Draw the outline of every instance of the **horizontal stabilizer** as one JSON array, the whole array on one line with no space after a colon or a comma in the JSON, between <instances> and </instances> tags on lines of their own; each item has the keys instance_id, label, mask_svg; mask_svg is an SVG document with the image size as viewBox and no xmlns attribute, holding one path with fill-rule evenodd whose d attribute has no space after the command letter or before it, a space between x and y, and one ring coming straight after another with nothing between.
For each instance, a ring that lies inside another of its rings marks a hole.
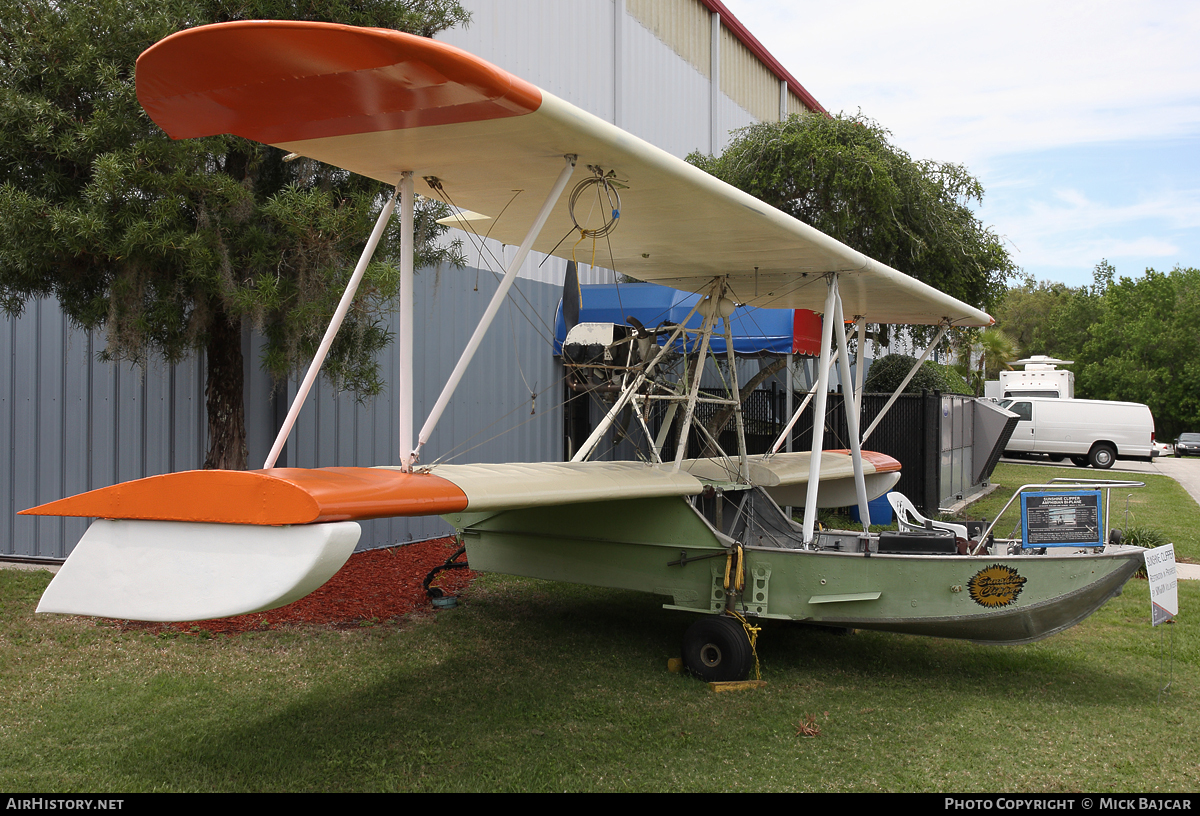
<instances>
[{"instance_id":1,"label":"horizontal stabilizer","mask_svg":"<svg viewBox=\"0 0 1200 816\"><path fill-rule=\"evenodd\" d=\"M330 579L350 557L362 531L356 522L342 522L280 527L159 521L95 520L44 593L36 611L151 621L190 621L232 616L281 607L308 594Z\"/></svg>"}]
</instances>

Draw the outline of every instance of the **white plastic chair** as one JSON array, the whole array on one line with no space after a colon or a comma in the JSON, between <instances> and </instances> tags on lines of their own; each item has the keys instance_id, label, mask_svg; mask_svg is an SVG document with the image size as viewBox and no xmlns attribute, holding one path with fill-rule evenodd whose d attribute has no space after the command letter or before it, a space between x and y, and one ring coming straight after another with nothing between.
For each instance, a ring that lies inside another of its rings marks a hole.
<instances>
[{"instance_id":1,"label":"white plastic chair","mask_svg":"<svg viewBox=\"0 0 1200 816\"><path fill-rule=\"evenodd\" d=\"M896 516L898 527L901 531L918 531L931 526L935 529L940 529L952 531L956 538L966 542L968 538L968 533L965 525L927 519L918 512L910 500L904 495L895 491L887 493L887 498Z\"/></svg>"}]
</instances>

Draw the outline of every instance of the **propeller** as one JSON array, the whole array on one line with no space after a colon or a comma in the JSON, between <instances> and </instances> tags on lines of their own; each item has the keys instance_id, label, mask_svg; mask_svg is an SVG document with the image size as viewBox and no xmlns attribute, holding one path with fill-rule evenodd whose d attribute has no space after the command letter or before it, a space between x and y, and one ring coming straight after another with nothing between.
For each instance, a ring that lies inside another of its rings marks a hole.
<instances>
[{"instance_id":1,"label":"propeller","mask_svg":"<svg viewBox=\"0 0 1200 816\"><path fill-rule=\"evenodd\" d=\"M563 288L562 307L564 322L568 333L578 323L582 304L582 297L576 264L574 260L569 260L567 264Z\"/></svg>"}]
</instances>

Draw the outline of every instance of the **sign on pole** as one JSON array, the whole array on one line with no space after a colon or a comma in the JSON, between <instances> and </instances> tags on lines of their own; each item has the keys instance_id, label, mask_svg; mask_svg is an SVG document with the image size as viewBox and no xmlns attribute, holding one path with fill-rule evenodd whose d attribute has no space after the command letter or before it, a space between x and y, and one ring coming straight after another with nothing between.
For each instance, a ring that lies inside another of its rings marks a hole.
<instances>
[{"instance_id":1,"label":"sign on pole","mask_svg":"<svg viewBox=\"0 0 1200 816\"><path fill-rule=\"evenodd\" d=\"M1104 547L1104 533L1100 510L1100 490L1089 490L1076 492L1035 492L1023 493L1021 497L1021 509L1023 533L1023 546L1027 548L1058 547Z\"/></svg>"},{"instance_id":2,"label":"sign on pole","mask_svg":"<svg viewBox=\"0 0 1200 816\"><path fill-rule=\"evenodd\" d=\"M1149 583L1152 608L1152 625L1157 625L1178 615L1177 573L1173 545L1169 544L1157 548L1146 550L1144 555Z\"/></svg>"}]
</instances>

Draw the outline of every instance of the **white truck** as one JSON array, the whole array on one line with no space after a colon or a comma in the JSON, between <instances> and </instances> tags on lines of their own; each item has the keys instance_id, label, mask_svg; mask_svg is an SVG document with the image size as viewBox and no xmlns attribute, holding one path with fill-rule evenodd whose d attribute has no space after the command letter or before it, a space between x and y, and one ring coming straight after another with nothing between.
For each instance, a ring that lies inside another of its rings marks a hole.
<instances>
[{"instance_id":1,"label":"white truck","mask_svg":"<svg viewBox=\"0 0 1200 816\"><path fill-rule=\"evenodd\" d=\"M985 383L985 396L997 400L1021 397L1043 397L1065 399L1074 399L1074 372L1059 370L1056 366L1073 364L1073 361L1054 358L1044 355L1035 355L1028 358L1015 361L1015 365L1024 365L1024 370L1000 371L998 381L989 381Z\"/></svg>"},{"instance_id":2,"label":"white truck","mask_svg":"<svg viewBox=\"0 0 1200 816\"><path fill-rule=\"evenodd\" d=\"M1032 454L1044 454L1054 462L1068 458L1079 467L1110 468L1118 458L1150 461L1153 454L1154 422L1149 408L1144 404L1112 401L1022 397L1002 400L1001 406L1017 414L1019 421L1006 447L1005 454L1019 457Z\"/></svg>"}]
</instances>

